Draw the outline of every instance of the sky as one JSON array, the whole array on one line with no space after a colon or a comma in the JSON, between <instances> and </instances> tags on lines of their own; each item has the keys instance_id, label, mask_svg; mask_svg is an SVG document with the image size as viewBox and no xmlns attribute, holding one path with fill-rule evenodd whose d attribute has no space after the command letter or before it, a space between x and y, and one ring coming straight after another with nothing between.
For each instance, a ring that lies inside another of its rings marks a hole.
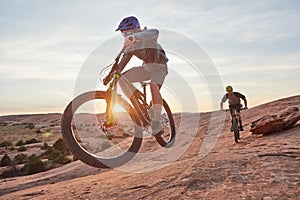
<instances>
[{"instance_id":1,"label":"sky","mask_svg":"<svg viewBox=\"0 0 300 200\"><path fill-rule=\"evenodd\" d=\"M212 89L212 79L208 78L209 74L194 71L189 58L179 54L181 43L170 47L172 40L163 33L170 33L184 39L188 38L188 44L197 44L203 51L198 55L202 58L206 56L218 75L218 82L222 82L222 90L227 85L232 85L235 91L239 91L246 96L251 107L274 100L300 94L300 2L296 0L229 0L225 1L217 0L208 1L200 0L166 0L162 1L150 0L146 1L136 0L111 1L103 0L94 1L72 0L57 1L51 0L0 0L0 115L63 112L64 108L78 93L77 88L78 78L82 73L88 59L103 46L107 48L112 44L105 58L100 56L98 65L99 71L115 57L122 44L120 33L115 31L120 21L127 16L136 16L140 21L141 25L161 30L162 46L167 45L167 54L170 59L169 66L170 73L166 79L167 86L174 89L165 92L165 96L175 111L188 112L204 112L218 109L215 102L219 102L222 97L223 91L214 96ZM179 74L191 89L191 95L196 101L196 107L182 106L190 104L188 99L178 99L175 88L185 90L176 83ZM98 79L100 75L96 73L94 78ZM179 103L181 108L176 107Z\"/></svg>"}]
</instances>

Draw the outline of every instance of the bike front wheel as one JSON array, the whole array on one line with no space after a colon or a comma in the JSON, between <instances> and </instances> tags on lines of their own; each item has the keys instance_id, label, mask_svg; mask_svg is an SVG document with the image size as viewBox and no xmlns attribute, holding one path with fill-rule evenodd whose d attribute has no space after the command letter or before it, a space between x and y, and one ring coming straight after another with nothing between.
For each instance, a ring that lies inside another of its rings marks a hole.
<instances>
[{"instance_id":1,"label":"bike front wheel","mask_svg":"<svg viewBox=\"0 0 300 200\"><path fill-rule=\"evenodd\" d=\"M91 166L99 168L112 168L121 166L132 159L141 146L142 140L142 132L138 126L134 122L134 112L131 106L123 99L117 95L116 98L116 103L113 109L113 123L109 126L104 126L107 120L106 111L108 101L111 96L111 92L97 91L92 91L80 95L73 100L66 108L62 116L61 128L63 139L67 147L74 157Z\"/></svg>"},{"instance_id":2,"label":"bike front wheel","mask_svg":"<svg viewBox=\"0 0 300 200\"><path fill-rule=\"evenodd\" d=\"M240 140L239 131L239 126L238 121L235 117L233 120L233 124L232 128L233 126L234 136L235 142L238 143L239 138Z\"/></svg>"}]
</instances>

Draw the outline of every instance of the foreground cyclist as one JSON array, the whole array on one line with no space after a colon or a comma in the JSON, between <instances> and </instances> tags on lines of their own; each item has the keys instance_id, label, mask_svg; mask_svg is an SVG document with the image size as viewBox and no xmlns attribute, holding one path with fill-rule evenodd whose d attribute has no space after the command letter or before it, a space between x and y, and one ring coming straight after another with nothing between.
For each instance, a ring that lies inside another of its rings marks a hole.
<instances>
[{"instance_id":1,"label":"foreground cyclist","mask_svg":"<svg viewBox=\"0 0 300 200\"><path fill-rule=\"evenodd\" d=\"M231 115L232 115L232 111L234 108L237 112L237 114L240 126L240 130L243 131L242 121L242 117L241 116L240 111L242 107L241 102L240 104L240 100L241 98L244 102L244 109L248 109L247 106L247 102L246 97L242 94L238 92L233 92L233 90L232 86L227 86L226 88L226 92L227 92L222 99L220 105L222 111L223 109L223 102L224 104L227 100L228 98L229 102L229 107Z\"/></svg>"},{"instance_id":2,"label":"foreground cyclist","mask_svg":"<svg viewBox=\"0 0 300 200\"><path fill-rule=\"evenodd\" d=\"M136 88L126 88L124 82L129 81L130 83L139 82L150 80L150 87L152 98L153 107L152 126L152 135L161 134L163 130L160 123L160 115L162 108L163 101L160 93L160 89L168 72L167 65L168 59L166 56L164 51L158 42L157 43L159 31L155 29L146 29L148 28L141 29L138 19L135 17L131 16L123 19L116 30L121 32L124 37L124 55L119 63L119 67L118 71L121 73L122 71L133 56L135 56L144 62L143 63L142 66L134 67L124 72L119 81L121 87L126 96L130 98L133 94ZM108 83L112 77L106 77L104 80L104 84Z\"/></svg>"}]
</instances>

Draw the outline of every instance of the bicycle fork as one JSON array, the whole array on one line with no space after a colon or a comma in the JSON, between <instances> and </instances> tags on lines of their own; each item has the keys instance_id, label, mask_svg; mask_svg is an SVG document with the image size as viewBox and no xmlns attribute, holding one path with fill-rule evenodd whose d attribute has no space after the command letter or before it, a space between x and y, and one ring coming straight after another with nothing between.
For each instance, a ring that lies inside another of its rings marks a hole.
<instances>
[{"instance_id":1,"label":"bicycle fork","mask_svg":"<svg viewBox=\"0 0 300 200\"><path fill-rule=\"evenodd\" d=\"M117 94L116 93L117 87L117 83L116 79L119 78L119 75L116 73L113 78L113 80L110 84L110 86L108 90L109 94L107 99L106 100L107 106L106 108L105 123L106 126L110 126L114 124L115 122L114 116L113 113L114 107L116 104L116 98Z\"/></svg>"}]
</instances>

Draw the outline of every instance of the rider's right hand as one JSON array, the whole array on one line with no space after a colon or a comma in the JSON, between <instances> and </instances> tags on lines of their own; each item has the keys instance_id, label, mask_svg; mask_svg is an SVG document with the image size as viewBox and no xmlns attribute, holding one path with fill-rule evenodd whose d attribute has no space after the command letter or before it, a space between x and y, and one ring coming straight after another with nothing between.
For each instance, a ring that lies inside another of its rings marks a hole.
<instances>
[{"instance_id":1,"label":"rider's right hand","mask_svg":"<svg viewBox=\"0 0 300 200\"><path fill-rule=\"evenodd\" d=\"M124 49L128 49L132 47L132 46L135 42L135 38L134 35L130 35L130 36L124 38Z\"/></svg>"}]
</instances>

